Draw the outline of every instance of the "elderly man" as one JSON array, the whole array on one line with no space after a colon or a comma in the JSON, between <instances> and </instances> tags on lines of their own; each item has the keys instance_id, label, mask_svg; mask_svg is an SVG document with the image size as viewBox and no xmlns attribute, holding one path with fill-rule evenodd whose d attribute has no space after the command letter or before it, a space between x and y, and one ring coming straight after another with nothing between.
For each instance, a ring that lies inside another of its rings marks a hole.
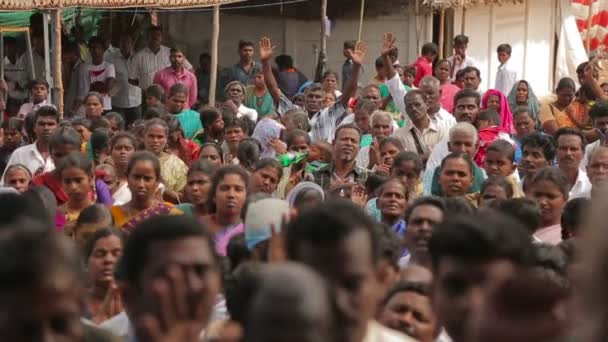
<instances>
[{"instance_id":1,"label":"elderly man","mask_svg":"<svg viewBox=\"0 0 608 342\"><path fill-rule=\"evenodd\" d=\"M589 192L582 196L591 198L596 197L607 188L608 182L608 147L604 146L597 146L590 154L589 162L587 166L587 174L592 186Z\"/></svg>"},{"instance_id":2,"label":"elderly man","mask_svg":"<svg viewBox=\"0 0 608 342\"><path fill-rule=\"evenodd\" d=\"M448 153L457 152L461 152L467 154L472 158L475 154L478 147L478 136L476 128L472 125L466 122L459 122L449 131ZM427 169L425 170L423 179L424 195L441 195L441 191L438 180L440 165L430 168L427 165ZM479 192L485 178L483 171L473 163L474 180L468 193Z\"/></svg>"},{"instance_id":3,"label":"elderly man","mask_svg":"<svg viewBox=\"0 0 608 342\"><path fill-rule=\"evenodd\" d=\"M441 97L441 89L439 80L432 76L426 76L420 81L419 90L423 92L428 106L428 114L432 121L439 127L448 131L456 124L456 120L453 115L443 108L440 101Z\"/></svg>"}]
</instances>

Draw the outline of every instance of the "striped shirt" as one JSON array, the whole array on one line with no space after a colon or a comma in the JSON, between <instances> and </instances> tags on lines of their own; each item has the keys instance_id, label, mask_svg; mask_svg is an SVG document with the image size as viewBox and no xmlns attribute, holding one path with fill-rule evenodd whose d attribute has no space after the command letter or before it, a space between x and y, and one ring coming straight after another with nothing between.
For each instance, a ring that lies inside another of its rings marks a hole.
<instances>
[{"instance_id":1,"label":"striped shirt","mask_svg":"<svg viewBox=\"0 0 608 342\"><path fill-rule=\"evenodd\" d=\"M129 66L129 78L135 80L139 80L139 87L144 90L153 84L154 75L159 71L171 65L170 60L170 48L161 45L160 49L156 54L148 47L146 47L136 53L130 61ZM187 70L191 70L192 66L186 59L184 62L184 68Z\"/></svg>"},{"instance_id":2,"label":"striped shirt","mask_svg":"<svg viewBox=\"0 0 608 342\"><path fill-rule=\"evenodd\" d=\"M331 107L322 109L311 117L309 113L309 122L311 129L310 136L313 143L319 141L324 141L332 143L338 123L338 122L342 116L347 110L341 102L339 98L338 101ZM281 116L286 112L292 109L299 108L283 95L281 98L279 102L278 111Z\"/></svg>"}]
</instances>

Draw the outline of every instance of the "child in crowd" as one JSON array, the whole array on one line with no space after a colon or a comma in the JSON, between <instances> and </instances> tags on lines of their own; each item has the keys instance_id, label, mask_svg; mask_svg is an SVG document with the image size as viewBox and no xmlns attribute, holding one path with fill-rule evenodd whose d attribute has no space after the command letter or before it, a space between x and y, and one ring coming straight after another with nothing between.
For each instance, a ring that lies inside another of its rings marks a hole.
<instances>
[{"instance_id":1,"label":"child in crowd","mask_svg":"<svg viewBox=\"0 0 608 342\"><path fill-rule=\"evenodd\" d=\"M541 210L541 222L538 229L533 236L534 242L545 243L556 245L562 241L562 235L561 218L564 207L568 200L570 186L567 178L563 172L558 168L546 167L537 172L527 183L526 188L526 196L536 201Z\"/></svg>"},{"instance_id":2,"label":"child in crowd","mask_svg":"<svg viewBox=\"0 0 608 342\"><path fill-rule=\"evenodd\" d=\"M430 42L423 45L421 51L421 56L414 62L413 66L416 70L416 74L415 79L413 83L415 87L419 87L420 82L424 77L428 76L432 76L433 72L433 61L437 58L439 47L434 43Z\"/></svg>"},{"instance_id":3,"label":"child in crowd","mask_svg":"<svg viewBox=\"0 0 608 342\"><path fill-rule=\"evenodd\" d=\"M495 88L500 91L504 94L509 94L515 83L518 79L516 70L514 70L513 66L509 62L511 57L512 51L512 47L508 44L500 44L497 49L497 55L500 65L498 68L496 76Z\"/></svg>"},{"instance_id":4,"label":"child in crowd","mask_svg":"<svg viewBox=\"0 0 608 342\"><path fill-rule=\"evenodd\" d=\"M487 178L484 182L481 189L480 193L479 202L479 207L487 206L491 201L498 200L504 200L513 198L513 188L511 184L505 177L492 175Z\"/></svg>"},{"instance_id":5,"label":"child in crowd","mask_svg":"<svg viewBox=\"0 0 608 342\"><path fill-rule=\"evenodd\" d=\"M87 242L98 229L111 226L113 222L113 219L108 207L101 204L93 204L82 210L70 232L67 232L74 240L78 246L84 249Z\"/></svg>"},{"instance_id":6,"label":"child in crowd","mask_svg":"<svg viewBox=\"0 0 608 342\"><path fill-rule=\"evenodd\" d=\"M577 237L581 235L581 229L584 223L587 214L591 207L591 200L587 198L576 198L567 202L567 203L564 207L561 217L562 239L565 240Z\"/></svg>"},{"instance_id":7,"label":"child in crowd","mask_svg":"<svg viewBox=\"0 0 608 342\"><path fill-rule=\"evenodd\" d=\"M19 110L17 116L22 119L32 114L39 108L43 106L48 105L47 100L49 93L49 85L47 81L42 79L37 79L30 82L29 87L30 92L31 96L30 101L22 105Z\"/></svg>"},{"instance_id":8,"label":"child in crowd","mask_svg":"<svg viewBox=\"0 0 608 342\"><path fill-rule=\"evenodd\" d=\"M86 95L84 102L84 111L85 117L92 120L99 118L103 115L104 111L104 99L103 94L93 91Z\"/></svg>"},{"instance_id":9,"label":"child in crowd","mask_svg":"<svg viewBox=\"0 0 608 342\"><path fill-rule=\"evenodd\" d=\"M188 94L188 89L183 84L177 83L170 88L166 103L167 111L171 114L177 117L181 125L185 139L191 139L195 133L203 128L201 123L200 114L192 109L187 108Z\"/></svg>"},{"instance_id":10,"label":"child in crowd","mask_svg":"<svg viewBox=\"0 0 608 342\"><path fill-rule=\"evenodd\" d=\"M61 180L62 186L67 196L67 201L59 207L59 211L63 213L66 217L66 226L71 228L76 222L81 211L95 203L89 195L93 190L94 174L92 161L81 153L77 152L72 152L62 159L58 167L57 172Z\"/></svg>"},{"instance_id":11,"label":"child in crowd","mask_svg":"<svg viewBox=\"0 0 608 342\"><path fill-rule=\"evenodd\" d=\"M164 89L159 85L155 84L148 87L145 91L145 101L146 107L159 106L164 108L165 98L165 94Z\"/></svg>"},{"instance_id":12,"label":"child in crowd","mask_svg":"<svg viewBox=\"0 0 608 342\"><path fill-rule=\"evenodd\" d=\"M408 91L412 89L414 89L414 81L416 77L416 68L412 66L408 65L404 66L403 67L403 74L402 81L405 87L406 91Z\"/></svg>"},{"instance_id":13,"label":"child in crowd","mask_svg":"<svg viewBox=\"0 0 608 342\"><path fill-rule=\"evenodd\" d=\"M91 121L84 117L78 117L71 120L71 125L80 135L82 139L83 146L82 147L83 152L87 151L86 150L86 145L88 142L92 133L91 126Z\"/></svg>"},{"instance_id":14,"label":"child in crowd","mask_svg":"<svg viewBox=\"0 0 608 342\"><path fill-rule=\"evenodd\" d=\"M479 139L479 147L474 159L475 163L482 168L485 157L486 150L490 144L499 139L502 139L511 142L511 137L502 130L500 117L497 111L491 109L480 112L477 119L477 126Z\"/></svg>"},{"instance_id":15,"label":"child in crowd","mask_svg":"<svg viewBox=\"0 0 608 342\"><path fill-rule=\"evenodd\" d=\"M169 128L169 136L167 144L170 150L181 159L186 165L190 166L190 164L198 159L200 150L200 146L191 140L186 138L180 122L175 116L169 115L165 115L161 118L166 121Z\"/></svg>"},{"instance_id":16,"label":"child in crowd","mask_svg":"<svg viewBox=\"0 0 608 342\"><path fill-rule=\"evenodd\" d=\"M224 151L224 162L227 164L238 164L238 159L236 158L240 142L247 137L248 125L246 119L233 117L231 119L225 122L224 131L225 131L224 136L225 141L222 147Z\"/></svg>"},{"instance_id":17,"label":"child in crowd","mask_svg":"<svg viewBox=\"0 0 608 342\"><path fill-rule=\"evenodd\" d=\"M419 155L411 151L399 152L394 158L394 161L391 168L391 176L400 179L402 183L406 185L408 190L408 198L410 202L423 194L423 187L421 174L423 169L423 162Z\"/></svg>"},{"instance_id":18,"label":"child in crowd","mask_svg":"<svg viewBox=\"0 0 608 342\"><path fill-rule=\"evenodd\" d=\"M18 118L14 117L3 121L1 127L4 134L4 143L0 148L0 172L4 172L4 168L5 169L10 157L15 150L20 147L24 145L22 132L24 121Z\"/></svg>"},{"instance_id":19,"label":"child in crowd","mask_svg":"<svg viewBox=\"0 0 608 342\"><path fill-rule=\"evenodd\" d=\"M508 181L511 186L512 197L518 198L523 196L519 182L519 178L516 174L516 165L514 161L515 151L514 145L504 140L496 140L487 148L485 157L483 167L488 177L493 176L503 177Z\"/></svg>"}]
</instances>

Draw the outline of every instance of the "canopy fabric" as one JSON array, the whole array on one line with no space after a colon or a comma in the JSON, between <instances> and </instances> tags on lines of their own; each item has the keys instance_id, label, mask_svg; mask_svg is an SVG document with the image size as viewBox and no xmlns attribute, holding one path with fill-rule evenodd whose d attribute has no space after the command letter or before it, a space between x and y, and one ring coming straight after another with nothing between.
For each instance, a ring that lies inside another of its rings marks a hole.
<instances>
[{"instance_id":1,"label":"canopy fabric","mask_svg":"<svg viewBox=\"0 0 608 342\"><path fill-rule=\"evenodd\" d=\"M0 12L0 27L29 27L30 23L30 17L35 11L20 11L18 12ZM84 29L85 33L89 35L94 33L97 27L97 23L102 14L102 12L90 9L81 9L80 24ZM77 9L68 8L61 11L65 23L72 23L77 12Z\"/></svg>"},{"instance_id":2,"label":"canopy fabric","mask_svg":"<svg viewBox=\"0 0 608 342\"><path fill-rule=\"evenodd\" d=\"M67 8L74 8L78 7L85 8L118 8L135 7L158 8L182 8L205 7L228 4L247 0L0 0L0 11L16 11L40 9Z\"/></svg>"}]
</instances>

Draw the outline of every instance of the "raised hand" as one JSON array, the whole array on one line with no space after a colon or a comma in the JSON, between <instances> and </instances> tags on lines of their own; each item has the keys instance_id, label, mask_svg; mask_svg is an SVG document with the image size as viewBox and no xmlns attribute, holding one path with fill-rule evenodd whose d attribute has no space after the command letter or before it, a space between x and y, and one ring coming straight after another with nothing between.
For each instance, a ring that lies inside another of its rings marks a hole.
<instances>
[{"instance_id":1,"label":"raised hand","mask_svg":"<svg viewBox=\"0 0 608 342\"><path fill-rule=\"evenodd\" d=\"M393 34L393 33L388 32L390 33L385 33L383 36L382 55L387 55L391 53L395 48L396 38Z\"/></svg>"},{"instance_id":2,"label":"raised hand","mask_svg":"<svg viewBox=\"0 0 608 342\"><path fill-rule=\"evenodd\" d=\"M267 61L272 58L273 52L276 47L277 46L273 46L271 41L269 37L264 37L260 39L259 44L259 49L260 57L261 61Z\"/></svg>"},{"instance_id":3,"label":"raised hand","mask_svg":"<svg viewBox=\"0 0 608 342\"><path fill-rule=\"evenodd\" d=\"M348 58L352 60L354 64L362 65L364 62L365 56L367 51L367 47L365 43L361 41L357 41L356 45L354 50L349 49L348 52Z\"/></svg>"},{"instance_id":4,"label":"raised hand","mask_svg":"<svg viewBox=\"0 0 608 342\"><path fill-rule=\"evenodd\" d=\"M364 208L367 202L367 195L363 186L362 186L358 184L357 185L353 187L351 195L351 201L357 205Z\"/></svg>"}]
</instances>

